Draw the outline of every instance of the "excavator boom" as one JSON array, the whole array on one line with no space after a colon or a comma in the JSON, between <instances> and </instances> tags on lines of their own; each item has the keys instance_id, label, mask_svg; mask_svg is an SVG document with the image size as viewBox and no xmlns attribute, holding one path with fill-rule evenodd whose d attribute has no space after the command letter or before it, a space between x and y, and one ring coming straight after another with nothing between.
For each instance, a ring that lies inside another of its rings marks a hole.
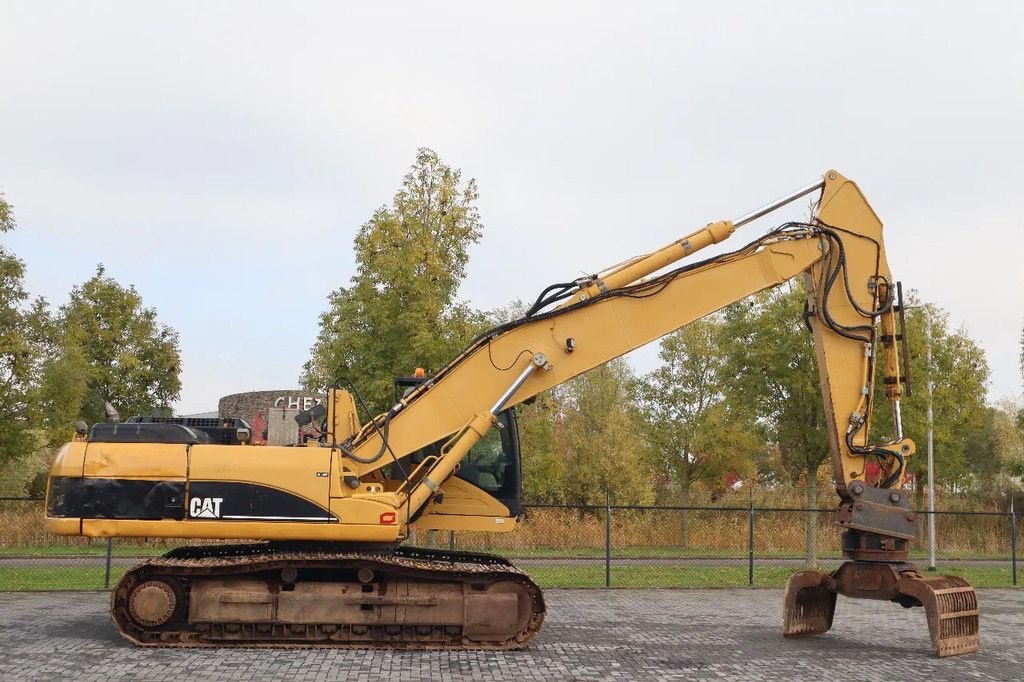
<instances>
[{"instance_id":1,"label":"excavator boom","mask_svg":"<svg viewBox=\"0 0 1024 682\"><path fill-rule=\"evenodd\" d=\"M441 369L418 380L391 409L360 426L351 394L338 384L328 391L325 421L321 443L297 449L214 446L170 436L158 443L97 426L88 440L65 446L51 472L47 522L52 531L65 534L235 538L306 544L168 555L131 571L114 592L114 618L122 632L138 643L223 643L520 647L530 639L543 621L543 602L536 584L496 558L446 557L463 563L446 574L432 557L412 559L386 547L405 541L412 528L511 531L518 515L518 453L511 407L754 293L802 275L808 292L807 313L817 355L847 562L832 575L806 571L796 574L787 587L784 631L787 637L822 633L831 627L837 594L924 606L938 655L977 650L977 603L972 587L955 578L924 578L906 561L916 519L900 486L915 444L901 432L900 403L906 381L900 360L897 287L887 263L881 222L855 184L833 170L817 181L736 219L712 223L654 251L588 277L547 287L524 316L484 333ZM820 192L815 213L808 221L786 223L738 248L699 260L693 254L729 239L737 229L800 198ZM163 508L110 509L98 498L127 479L154 499L146 480L164 486ZM874 378L879 361L897 432L894 440L875 444L870 438ZM497 432L506 458L484 463L480 449L493 451ZM354 541L384 548L372 555L350 549ZM878 461L882 474L872 479L870 461ZM359 608L318 609L318 602Z\"/></svg>"}]
</instances>

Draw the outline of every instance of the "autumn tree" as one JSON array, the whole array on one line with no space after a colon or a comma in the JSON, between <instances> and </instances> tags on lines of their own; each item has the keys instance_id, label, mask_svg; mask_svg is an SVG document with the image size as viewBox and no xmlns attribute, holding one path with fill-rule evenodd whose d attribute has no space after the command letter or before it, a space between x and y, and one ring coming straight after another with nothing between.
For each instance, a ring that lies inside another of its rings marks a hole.
<instances>
[{"instance_id":1,"label":"autumn tree","mask_svg":"<svg viewBox=\"0 0 1024 682\"><path fill-rule=\"evenodd\" d=\"M469 246L481 239L482 227L476 205L478 193L474 179L463 181L461 172L443 163L433 150L419 149L416 159L390 204L379 208L360 229L354 241L356 272L349 285L330 293L327 311L320 316L319 332L301 380L308 389L323 390L341 376L350 379L375 413L385 410L393 400L393 375L410 373L418 366L434 372L452 358L472 337L487 326L484 315L457 301L456 295L466 272Z\"/></svg>"},{"instance_id":2,"label":"autumn tree","mask_svg":"<svg viewBox=\"0 0 1024 682\"><path fill-rule=\"evenodd\" d=\"M667 474L679 489L679 505L689 506L691 486L697 481L720 486L731 471L744 478L753 472L753 455L765 445L755 432L751 421L739 403L728 403L724 391L726 358L723 352L722 325L717 315L694 322L662 339L660 355L663 365L643 378L640 391L647 437L653 448L659 469ZM688 543L686 511L681 514L680 534L682 547Z\"/></svg>"},{"instance_id":3,"label":"autumn tree","mask_svg":"<svg viewBox=\"0 0 1024 682\"><path fill-rule=\"evenodd\" d=\"M171 403L179 397L181 362L176 331L158 321L155 309L146 307L134 286L124 287L106 274L103 265L98 265L94 276L71 291L69 302L60 308L57 324L58 351L44 378L44 398L51 406L46 410L52 420L83 418L89 424L105 420L104 405L108 401L124 416L169 411Z\"/></svg>"}]
</instances>

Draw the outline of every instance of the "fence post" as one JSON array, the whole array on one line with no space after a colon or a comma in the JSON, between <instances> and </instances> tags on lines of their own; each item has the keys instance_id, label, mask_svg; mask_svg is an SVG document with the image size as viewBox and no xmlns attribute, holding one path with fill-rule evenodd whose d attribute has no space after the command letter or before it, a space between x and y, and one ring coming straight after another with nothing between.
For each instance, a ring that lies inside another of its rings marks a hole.
<instances>
[{"instance_id":1,"label":"fence post","mask_svg":"<svg viewBox=\"0 0 1024 682\"><path fill-rule=\"evenodd\" d=\"M112 538L108 538L106 548L105 575L104 584L105 589L109 589L110 587L111 564L112 546Z\"/></svg>"},{"instance_id":2,"label":"fence post","mask_svg":"<svg viewBox=\"0 0 1024 682\"><path fill-rule=\"evenodd\" d=\"M610 490L606 490L606 504L605 543L605 587L608 588L611 586L611 576L610 572L611 562L611 511Z\"/></svg>"},{"instance_id":3,"label":"fence post","mask_svg":"<svg viewBox=\"0 0 1024 682\"><path fill-rule=\"evenodd\" d=\"M1012 494L1011 496L1010 518L1011 524L1011 565L1012 585L1017 586L1017 521Z\"/></svg>"},{"instance_id":4,"label":"fence post","mask_svg":"<svg viewBox=\"0 0 1024 682\"><path fill-rule=\"evenodd\" d=\"M752 502L752 491L749 499L748 516L748 586L753 588L754 582L754 510Z\"/></svg>"}]
</instances>

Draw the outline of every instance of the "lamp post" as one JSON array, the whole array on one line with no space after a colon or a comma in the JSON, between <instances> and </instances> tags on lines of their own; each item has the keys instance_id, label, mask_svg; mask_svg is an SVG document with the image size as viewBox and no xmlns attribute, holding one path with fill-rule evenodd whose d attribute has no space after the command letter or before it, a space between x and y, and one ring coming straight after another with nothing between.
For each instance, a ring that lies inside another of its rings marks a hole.
<instances>
[{"instance_id":1,"label":"lamp post","mask_svg":"<svg viewBox=\"0 0 1024 682\"><path fill-rule=\"evenodd\" d=\"M936 571L935 515L934 474L933 439L933 391L934 387L932 365L931 340L931 316L929 307L924 305L926 324L926 349L928 404L927 409L927 456L928 478L928 515L929 571Z\"/></svg>"},{"instance_id":2,"label":"lamp post","mask_svg":"<svg viewBox=\"0 0 1024 682\"><path fill-rule=\"evenodd\" d=\"M906 306L904 310L923 309L925 316L925 336L927 377L926 378L928 400L927 405L927 475L928 497L927 501L928 511L928 535L929 557L928 571L936 571L935 509L934 480L934 449L933 426L933 394L934 388L932 360L931 334L932 328L931 309L928 304L913 306Z\"/></svg>"}]
</instances>

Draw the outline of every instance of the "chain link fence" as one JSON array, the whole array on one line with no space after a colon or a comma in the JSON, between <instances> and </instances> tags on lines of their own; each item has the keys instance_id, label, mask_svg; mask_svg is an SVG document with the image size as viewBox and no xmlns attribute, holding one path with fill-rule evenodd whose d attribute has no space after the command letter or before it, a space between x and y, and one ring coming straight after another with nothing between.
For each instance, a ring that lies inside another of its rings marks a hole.
<instances>
[{"instance_id":1,"label":"chain link fence","mask_svg":"<svg viewBox=\"0 0 1024 682\"><path fill-rule=\"evenodd\" d=\"M752 501L745 506L526 505L519 527L512 533L418 531L410 541L419 546L488 552L508 557L546 588L612 587L619 588L656 588L782 587L791 573L812 565L828 572L843 562L835 509L756 506ZM110 588L131 565L180 545L201 543L171 539L120 538L111 540L52 536L43 528L43 501L36 498L0 498L0 591L41 590L90 590ZM1008 587L1017 585L1017 518L1015 512L936 511L936 572L962 576L978 587ZM919 512L919 538L913 545L911 558L922 571L930 570L926 528L928 511Z\"/></svg>"}]
</instances>

